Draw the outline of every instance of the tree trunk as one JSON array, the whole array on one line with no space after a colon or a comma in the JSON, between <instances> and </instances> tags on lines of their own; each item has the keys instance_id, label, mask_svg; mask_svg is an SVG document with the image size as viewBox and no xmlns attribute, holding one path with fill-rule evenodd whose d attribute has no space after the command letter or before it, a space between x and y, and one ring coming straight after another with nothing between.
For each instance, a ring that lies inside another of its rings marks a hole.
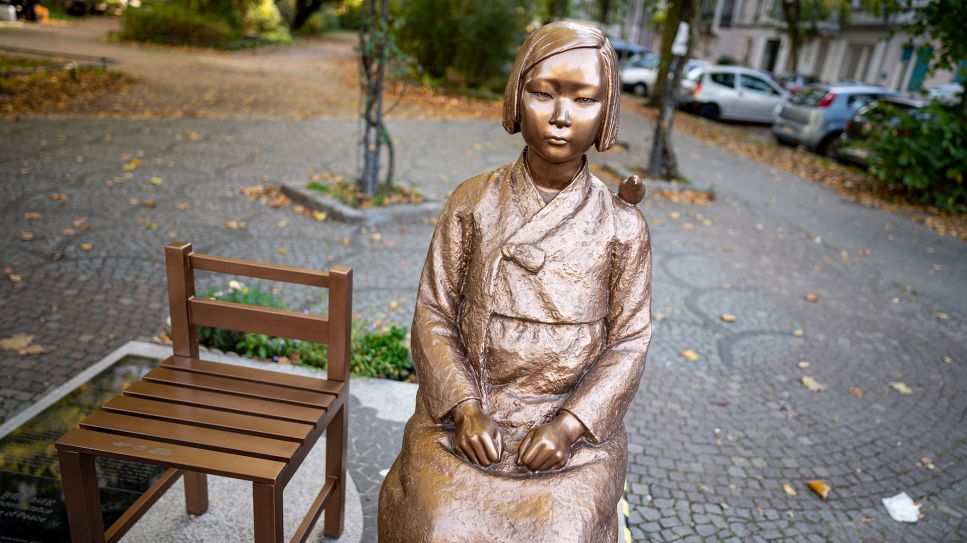
<instances>
[{"instance_id":1,"label":"tree trunk","mask_svg":"<svg viewBox=\"0 0 967 543\"><path fill-rule=\"evenodd\" d=\"M803 33L800 27L801 23L801 9L800 0L780 0L780 4L790 48L787 60L787 71L791 73L797 73L798 69L798 59L799 53L802 43Z\"/></svg>"},{"instance_id":2,"label":"tree trunk","mask_svg":"<svg viewBox=\"0 0 967 543\"><path fill-rule=\"evenodd\" d=\"M382 147L384 143L390 146L390 161L394 159L391 139L385 125L383 117L383 93L387 52L388 12L388 0L367 0L363 6L363 23L359 30L360 52L361 82L363 86L364 102L362 114L363 134L360 142L363 158L363 166L358 179L358 187L363 194L370 197L375 196L380 190L379 176ZM388 166L386 187L392 182L393 164Z\"/></svg>"},{"instance_id":3,"label":"tree trunk","mask_svg":"<svg viewBox=\"0 0 967 543\"><path fill-rule=\"evenodd\" d=\"M667 8L665 19L663 24L659 66L656 81L654 88L649 90L650 94L649 104L653 107L658 107L661 103L667 79L671 58L671 49L680 19L682 3L690 0L672 0Z\"/></svg>"},{"instance_id":4,"label":"tree trunk","mask_svg":"<svg viewBox=\"0 0 967 543\"><path fill-rule=\"evenodd\" d=\"M312 14L319 10L320 7L324 4L325 0L295 0L295 13L291 25L291 30L298 30L302 27Z\"/></svg>"},{"instance_id":5,"label":"tree trunk","mask_svg":"<svg viewBox=\"0 0 967 543\"><path fill-rule=\"evenodd\" d=\"M655 128L649 165L649 176L653 178L674 179L681 177L672 139L674 114L676 109L677 95L685 65L692 52L697 40L699 17L699 0L674 0L674 5L669 7L670 12L674 6L676 12L683 16L682 19L674 21L674 32L667 25L664 33L676 34L679 21L689 22L689 37L686 55L679 57L671 57L671 47L668 48L668 56L671 61L671 77L662 90L661 99L661 106Z\"/></svg>"},{"instance_id":6,"label":"tree trunk","mask_svg":"<svg viewBox=\"0 0 967 543\"><path fill-rule=\"evenodd\" d=\"M611 9L611 4L610 0L599 0L599 21L606 25L609 23L609 17Z\"/></svg>"}]
</instances>

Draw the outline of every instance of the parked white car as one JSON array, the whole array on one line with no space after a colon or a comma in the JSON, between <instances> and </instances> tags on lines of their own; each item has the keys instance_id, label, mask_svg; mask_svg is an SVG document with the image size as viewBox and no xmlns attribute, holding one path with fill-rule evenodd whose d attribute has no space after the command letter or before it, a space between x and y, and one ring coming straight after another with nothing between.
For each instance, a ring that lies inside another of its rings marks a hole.
<instances>
[{"instance_id":1,"label":"parked white car","mask_svg":"<svg viewBox=\"0 0 967 543\"><path fill-rule=\"evenodd\" d=\"M620 70L620 78L623 89L631 91L640 96L648 96L656 84L660 60L659 56L650 53L633 59ZM707 61L696 59L690 59L683 69L683 75L698 67L710 65Z\"/></svg>"},{"instance_id":2,"label":"parked white car","mask_svg":"<svg viewBox=\"0 0 967 543\"><path fill-rule=\"evenodd\" d=\"M660 59L657 55L650 54L639 57L628 62L620 71L620 78L622 86L626 90L630 90L640 96L646 96L653 89L657 79L657 75Z\"/></svg>"},{"instance_id":3,"label":"parked white car","mask_svg":"<svg viewBox=\"0 0 967 543\"><path fill-rule=\"evenodd\" d=\"M696 111L704 117L715 120L721 119L771 123L774 110L789 94L765 72L737 66L709 66L690 70L683 81L680 97L682 108Z\"/></svg>"}]
</instances>

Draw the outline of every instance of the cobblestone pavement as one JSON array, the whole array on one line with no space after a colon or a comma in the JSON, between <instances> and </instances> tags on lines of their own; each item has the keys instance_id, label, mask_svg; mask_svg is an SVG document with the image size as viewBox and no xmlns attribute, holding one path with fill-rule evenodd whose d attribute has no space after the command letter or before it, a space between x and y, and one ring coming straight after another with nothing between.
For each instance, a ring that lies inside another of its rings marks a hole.
<instances>
[{"instance_id":1,"label":"cobblestone pavement","mask_svg":"<svg viewBox=\"0 0 967 543\"><path fill-rule=\"evenodd\" d=\"M653 232L655 334L642 387L626 419L630 444L628 483L632 532L638 541L967 541L967 395L967 356L962 309L965 293L964 246L899 217L857 206L816 185L683 138L678 146L689 179L715 185L717 202L705 207L648 198L643 206ZM29 357L0 351L0 418L7 418L127 340L157 335L166 312L162 245L172 239L191 241L203 252L317 268L342 263L355 267L355 306L364 320L409 324L418 277L433 225L420 223L385 225L376 232L298 215L286 208L274 209L237 194L237 186L305 179L315 172L351 173L355 163L354 121L152 120L32 118L0 125L0 264L23 276L22 283L0 277L0 338L21 332L33 335L47 353ZM430 197L441 201L460 180L515 159L521 144L492 121L400 121L390 127L399 141L399 178L417 185ZM403 425L359 408L353 416L353 475L361 493L371 539L381 469L387 468L398 450ZM591 161L642 164L648 124L628 115L621 131L629 150L593 156ZM923 519L912 526L891 521L879 500L903 491L922 503ZM307 309L321 304L309 290L281 290L289 305ZM822 478L832 486L829 502L820 501L803 483ZM827 387L811 393L800 382L809 375ZM901 395L889 383L904 382L913 392ZM699 356L693 363L679 354L687 348ZM226 221L245 221L245 228L226 229ZM198 290L218 285L202 276Z\"/></svg>"}]
</instances>

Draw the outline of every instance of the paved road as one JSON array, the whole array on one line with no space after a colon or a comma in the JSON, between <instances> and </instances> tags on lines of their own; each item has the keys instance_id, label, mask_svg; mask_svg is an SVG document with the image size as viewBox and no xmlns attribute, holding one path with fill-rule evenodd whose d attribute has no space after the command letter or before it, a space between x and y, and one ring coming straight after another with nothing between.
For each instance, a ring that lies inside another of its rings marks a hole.
<instances>
[{"instance_id":1,"label":"paved road","mask_svg":"<svg viewBox=\"0 0 967 543\"><path fill-rule=\"evenodd\" d=\"M967 355L965 351L963 243L939 237L906 219L848 203L826 189L682 137L678 144L689 179L714 183L719 199L707 208L649 198L643 206L655 239L655 337L641 390L626 419L630 435L629 492L635 540L961 541L967 539L967 423ZM431 224L395 224L380 228L381 242L372 241L372 232L267 207L237 194L236 186L304 179L318 171L348 173L354 169L353 121L152 120L33 118L0 125L4 147L0 152L0 263L25 276L22 283L0 280L0 338L19 332L34 334L47 353L28 358L1 352L0 417L6 418L126 340L158 334L165 313L162 244L173 238L192 241L202 251L309 267L346 263L356 268L356 307L365 319L407 323ZM419 185L430 197L441 199L462 179L514 159L521 144L490 121L401 121L391 127L399 139L400 177ZM363 497L371 536L379 467L388 467L398 447L403 425L362 410L355 417L354 476ZM595 162L641 163L648 124L632 116L623 120L622 139L632 143L628 152L593 156ZM888 518L879 500L904 491L923 503L924 519L915 525L901 525ZM834 487L829 502L821 502L802 482L821 477ZM319 306L318 298L302 290L284 291L287 302L296 307ZM799 380L807 374L828 387L822 392L808 392ZM888 385L900 380L913 391L905 396ZM228 220L246 221L246 229L226 229ZM700 357L692 363L678 354L688 348ZM128 203L132 199L156 201L153 208ZM141 165L130 173L122 168L135 157ZM733 324L719 320L723 312L737 316ZM41 212L40 220L27 220L24 212ZM34 234L31 242L18 239L22 230ZM803 298L810 291L821 298L813 304ZM917 466L927 456L935 469ZM90 230L71 225L82 217Z\"/></svg>"}]
</instances>

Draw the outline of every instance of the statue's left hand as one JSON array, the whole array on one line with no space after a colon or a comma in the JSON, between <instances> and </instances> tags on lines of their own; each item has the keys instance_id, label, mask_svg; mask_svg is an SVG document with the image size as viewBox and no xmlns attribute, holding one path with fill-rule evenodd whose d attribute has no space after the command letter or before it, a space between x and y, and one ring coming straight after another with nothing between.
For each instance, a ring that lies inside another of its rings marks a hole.
<instances>
[{"instance_id":1,"label":"statue's left hand","mask_svg":"<svg viewBox=\"0 0 967 543\"><path fill-rule=\"evenodd\" d=\"M517 463L525 466L532 471L546 471L560 469L566 465L571 456L571 447L584 433L583 424L573 415L567 411L563 411L549 423L532 428L524 438L519 448Z\"/></svg>"}]
</instances>

